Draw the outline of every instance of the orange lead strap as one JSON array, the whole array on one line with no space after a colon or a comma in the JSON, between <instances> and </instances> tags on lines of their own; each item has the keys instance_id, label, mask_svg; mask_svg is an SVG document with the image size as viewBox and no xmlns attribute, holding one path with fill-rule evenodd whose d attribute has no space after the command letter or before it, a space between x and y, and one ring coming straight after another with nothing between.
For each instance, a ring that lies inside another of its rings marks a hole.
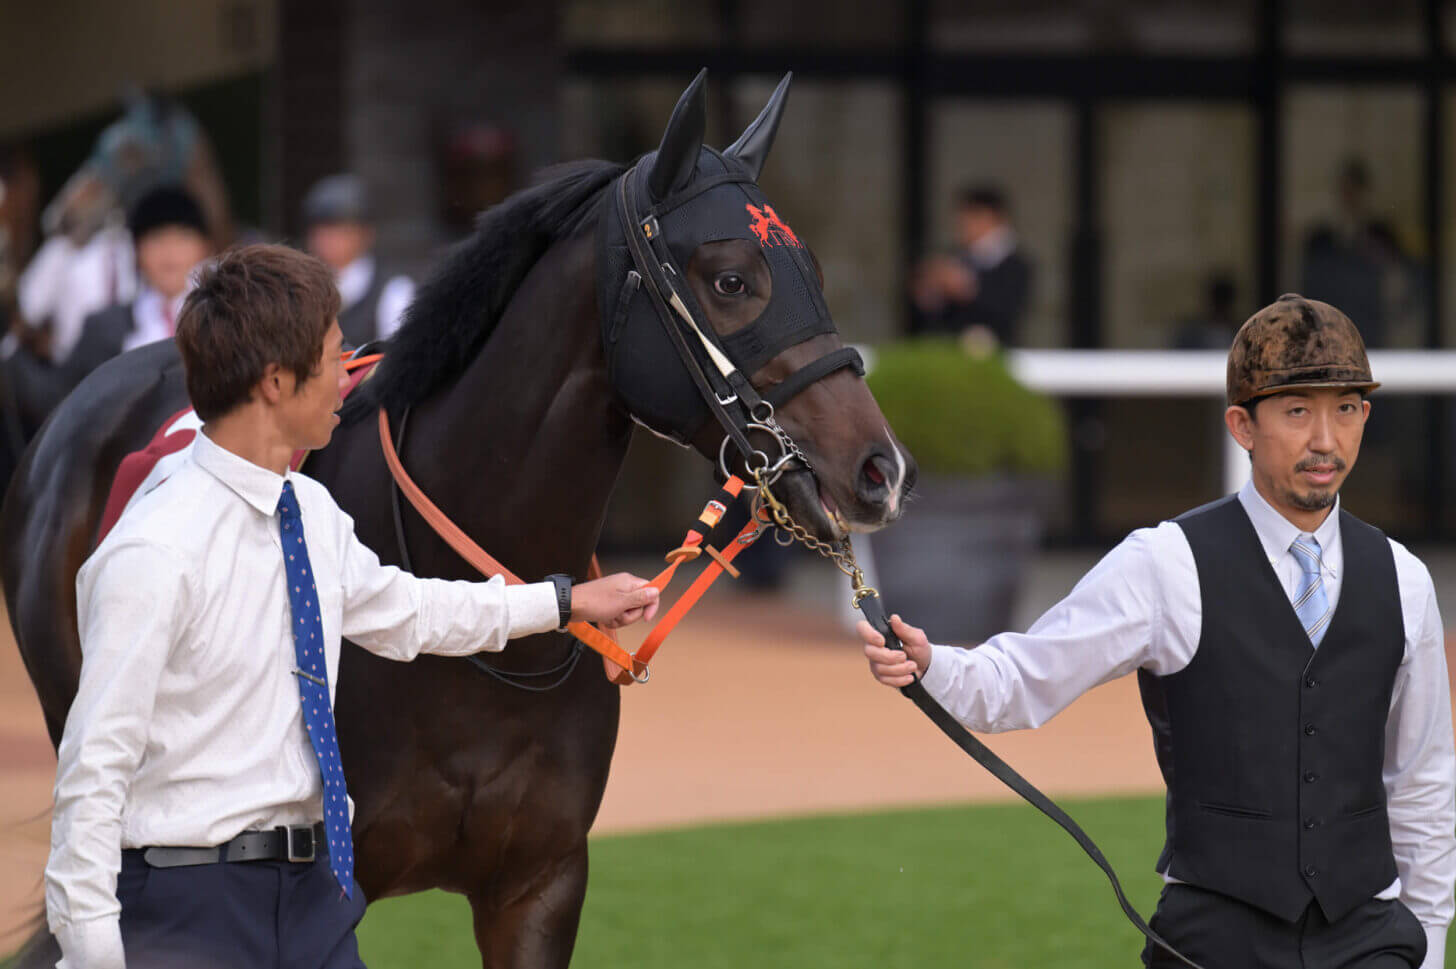
<instances>
[{"instance_id":1,"label":"orange lead strap","mask_svg":"<svg viewBox=\"0 0 1456 969\"><path fill-rule=\"evenodd\" d=\"M645 666L650 663L657 650L668 635L724 571L728 571L736 577L736 570L729 564L733 558L757 539L765 526L752 518L721 553L709 545L706 549L712 561L658 623L636 652L636 660ZM662 574L668 576L676 567L675 563Z\"/></svg>"},{"instance_id":2,"label":"orange lead strap","mask_svg":"<svg viewBox=\"0 0 1456 969\"><path fill-rule=\"evenodd\" d=\"M380 439L387 464L404 494L437 533L463 558L485 576L502 575L508 584L524 584L522 580L479 547L432 502L413 481L402 466L391 439L387 413L381 408L379 412ZM629 677L640 678L645 674L646 666L638 663L631 655L609 636L586 622L571 622L567 628L572 635L626 672Z\"/></svg>"},{"instance_id":3,"label":"orange lead strap","mask_svg":"<svg viewBox=\"0 0 1456 969\"><path fill-rule=\"evenodd\" d=\"M567 628L572 635L602 656L606 675L613 684L622 685L646 681L648 665L663 641L724 571L736 578L738 573L731 560L756 540L769 525L753 517L722 551L704 543L707 535L716 527L729 505L738 498L745 483L735 475L725 482L717 495L709 501L681 545L667 554L668 566L649 583L663 592L681 564L707 554L710 563L653 629L634 656L617 643L615 636L584 622L571 622ZM522 580L478 546L431 501L405 471L393 443L386 411L380 408L378 424L382 449L388 466L398 486L425 521L454 551L485 576L502 575L508 584L522 584ZM587 578L600 578L601 569L594 555ZM376 356L351 363L350 369L374 362Z\"/></svg>"}]
</instances>

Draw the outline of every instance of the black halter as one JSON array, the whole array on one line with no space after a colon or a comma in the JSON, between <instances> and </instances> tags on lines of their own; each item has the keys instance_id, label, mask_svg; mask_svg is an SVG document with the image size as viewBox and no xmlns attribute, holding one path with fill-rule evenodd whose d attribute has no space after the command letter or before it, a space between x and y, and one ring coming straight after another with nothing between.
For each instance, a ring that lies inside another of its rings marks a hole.
<instances>
[{"instance_id":1,"label":"black halter","mask_svg":"<svg viewBox=\"0 0 1456 969\"><path fill-rule=\"evenodd\" d=\"M637 421L656 433L687 445L711 416L726 434L719 462L725 466L727 441L732 441L750 470L780 469L792 457L804 457L774 420L774 410L821 378L848 366L863 375L863 362L853 348L841 348L801 368L762 396L746 377L784 349L822 333L837 332L818 291L818 281L803 245L777 218L750 176L730 159L704 147L696 176L687 186L654 205L644 183L649 156L618 179L599 221L599 289L604 341L612 383ZM758 239L774 277L773 295L762 316L751 325L724 338L707 325L679 267L700 242L729 238ZM754 446L747 433L756 428L774 436L783 452L776 459Z\"/></svg>"}]
</instances>

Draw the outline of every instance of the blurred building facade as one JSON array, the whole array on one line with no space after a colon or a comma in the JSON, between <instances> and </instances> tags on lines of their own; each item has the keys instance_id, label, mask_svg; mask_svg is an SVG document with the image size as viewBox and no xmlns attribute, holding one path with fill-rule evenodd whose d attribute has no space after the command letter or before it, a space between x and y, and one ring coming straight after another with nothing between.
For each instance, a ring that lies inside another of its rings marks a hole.
<instances>
[{"instance_id":1,"label":"blurred building facade","mask_svg":"<svg viewBox=\"0 0 1456 969\"><path fill-rule=\"evenodd\" d=\"M970 181L1003 186L1038 274L1022 341L1030 347L1172 347L1215 273L1233 282L1239 318L1281 293L1320 282L1308 263L1332 252L1367 271L1384 347L1456 346L1456 191L1447 185L1456 146L1456 0L915 0L540 0L119 0L0 11L0 141L28 140L53 190L129 81L177 94L213 135L240 220L296 239L301 194L320 174L353 169L375 188L381 255L415 275L469 227L471 213L524 185L534 169L581 155L624 160L653 147L678 92L700 66L711 70L709 143L726 144L754 114L783 71L797 74L788 114L762 180L767 193L821 259L831 306L847 340L874 342L901 334L908 316L904 279L915 258L948 242L955 190ZM1064 538L1103 539L1199 503L1218 489L1221 430L1209 401L1069 401L1076 460L1054 532ZM1370 446L1346 492L1362 513L1398 535L1456 537L1448 400L1414 398L1377 404ZM628 472L686 494L702 490L676 457L645 443ZM1380 248L1319 249L1318 241L1355 239L1357 219L1380 225ZM1340 178L1353 160L1367 173L1362 214L1349 211ZM647 504L617 509L622 541L653 528Z\"/></svg>"}]
</instances>

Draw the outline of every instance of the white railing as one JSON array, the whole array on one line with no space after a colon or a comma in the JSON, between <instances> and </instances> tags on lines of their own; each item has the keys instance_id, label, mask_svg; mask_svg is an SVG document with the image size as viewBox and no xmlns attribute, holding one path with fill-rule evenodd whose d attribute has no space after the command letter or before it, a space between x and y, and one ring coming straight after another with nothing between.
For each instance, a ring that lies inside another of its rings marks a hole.
<instances>
[{"instance_id":1,"label":"white railing","mask_svg":"<svg viewBox=\"0 0 1456 969\"><path fill-rule=\"evenodd\" d=\"M1011 372L1026 385L1048 395L1062 397L1205 397L1222 400L1225 394L1226 352L1214 350L1164 351L1115 350L1011 350L1006 355ZM1456 393L1456 350L1382 350L1369 353L1374 378L1382 383L1376 395ZM1226 494L1239 490L1249 476L1247 455L1228 435L1224 435L1224 480Z\"/></svg>"}]
</instances>

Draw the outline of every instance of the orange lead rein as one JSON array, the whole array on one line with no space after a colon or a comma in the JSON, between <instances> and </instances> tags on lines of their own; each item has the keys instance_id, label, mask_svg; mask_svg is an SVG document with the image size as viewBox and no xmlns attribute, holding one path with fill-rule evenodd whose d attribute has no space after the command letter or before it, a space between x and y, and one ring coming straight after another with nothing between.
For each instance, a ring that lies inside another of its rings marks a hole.
<instances>
[{"instance_id":1,"label":"orange lead rein","mask_svg":"<svg viewBox=\"0 0 1456 969\"><path fill-rule=\"evenodd\" d=\"M736 572L729 563L738 553L756 540L764 529L761 523L751 519L723 552L708 548L710 563L649 634L635 656L624 649L613 636L585 622L571 622L567 631L602 656L605 672L611 682L623 686L646 681L650 661L666 637L725 569ZM522 584L522 580L478 546L431 501L405 471L393 444L387 412L381 407L378 417L379 435L385 460L398 486L426 522L463 559L487 577L498 574L509 584ZM682 562L697 557L706 534L690 529L682 545L667 555L670 564L650 583L662 592ZM709 532L725 510L724 504L715 499L708 503L699 519ZM735 475L722 488L731 497L737 497L744 483ZM377 361L378 354L345 364L351 370ZM595 579L602 573L594 555L588 576Z\"/></svg>"}]
</instances>

